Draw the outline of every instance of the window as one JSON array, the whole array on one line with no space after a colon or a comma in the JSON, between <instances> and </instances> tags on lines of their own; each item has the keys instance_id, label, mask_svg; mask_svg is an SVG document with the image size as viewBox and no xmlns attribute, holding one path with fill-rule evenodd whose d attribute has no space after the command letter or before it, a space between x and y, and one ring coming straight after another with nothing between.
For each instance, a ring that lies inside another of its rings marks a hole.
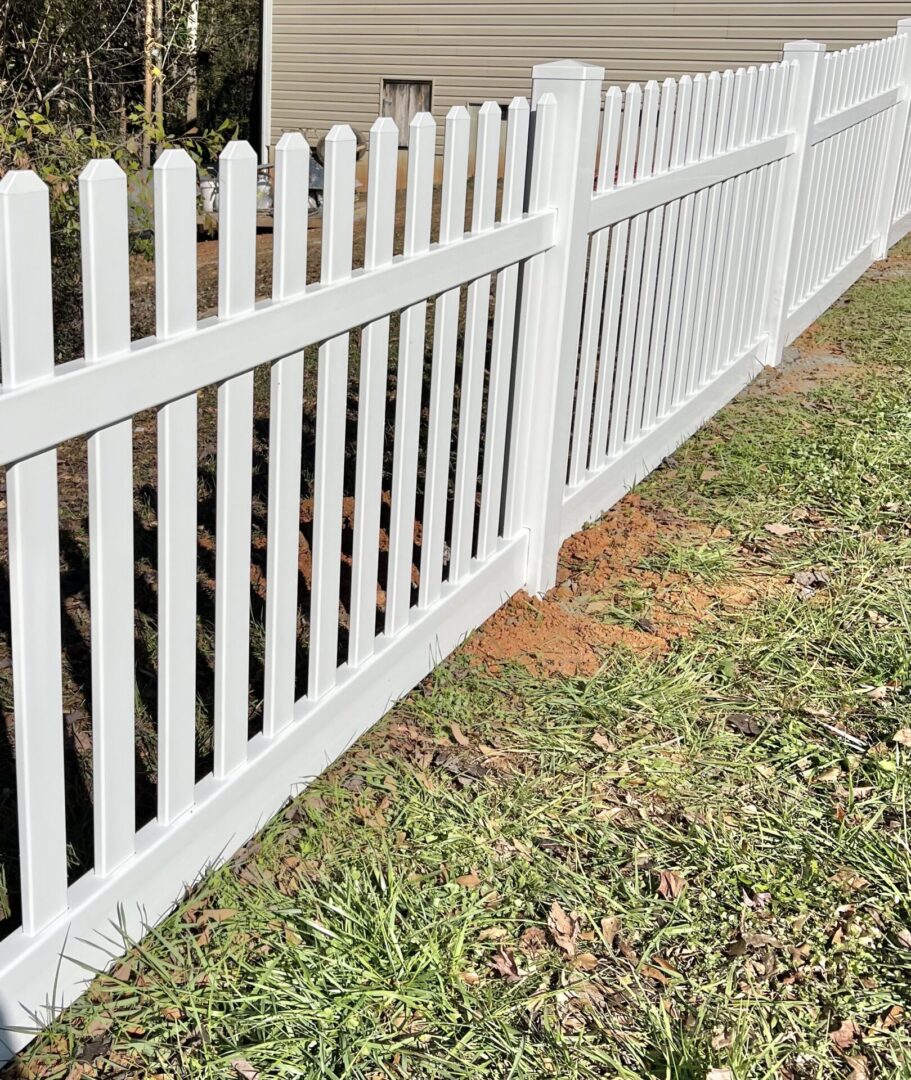
<instances>
[{"instance_id":1,"label":"window","mask_svg":"<svg viewBox=\"0 0 911 1080\"><path fill-rule=\"evenodd\" d=\"M393 80L383 79L381 91L381 115L391 117L398 126L400 147L407 147L409 139L409 125L414 116L420 112L430 112L432 101L432 85L430 81L403 80Z\"/></svg>"}]
</instances>

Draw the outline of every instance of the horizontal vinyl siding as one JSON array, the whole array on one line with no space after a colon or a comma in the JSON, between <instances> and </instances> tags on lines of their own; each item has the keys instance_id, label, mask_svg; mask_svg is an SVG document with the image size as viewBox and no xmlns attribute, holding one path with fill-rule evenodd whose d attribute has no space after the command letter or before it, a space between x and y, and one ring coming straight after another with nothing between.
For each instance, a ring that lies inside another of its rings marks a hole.
<instances>
[{"instance_id":1,"label":"horizontal vinyl siding","mask_svg":"<svg viewBox=\"0 0 911 1080\"><path fill-rule=\"evenodd\" d=\"M632 0L623 3L504 0L495 3L412 0L369 4L352 0L273 0L271 123L273 143L286 129L323 133L336 123L349 123L366 131L379 113L381 79L426 80L433 82L433 112L439 124L451 106L493 99L506 103L515 95L529 95L532 65L566 57L605 66L608 85L778 60L783 41L814 38L835 49L894 33L897 19L911 16L911 2L813 0L769 3Z\"/></svg>"}]
</instances>

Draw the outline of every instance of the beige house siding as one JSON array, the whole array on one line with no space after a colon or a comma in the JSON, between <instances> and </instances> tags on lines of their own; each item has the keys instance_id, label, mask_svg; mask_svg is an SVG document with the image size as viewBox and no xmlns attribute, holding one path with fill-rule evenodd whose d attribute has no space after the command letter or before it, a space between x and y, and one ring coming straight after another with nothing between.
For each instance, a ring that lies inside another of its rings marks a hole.
<instances>
[{"instance_id":1,"label":"beige house siding","mask_svg":"<svg viewBox=\"0 0 911 1080\"><path fill-rule=\"evenodd\" d=\"M334 123L347 122L366 131L381 110L381 80L426 80L432 82L432 111L439 124L450 107L494 99L506 104L514 95L528 95L533 64L570 57L605 66L607 82L619 84L777 60L783 40L815 38L835 49L894 33L897 19L911 16L911 2L815 0L804 2L715 2L632 0L626 2L537 0L437 0L388 0L371 4L352 0L271 0L271 56L266 63L267 79L271 62L271 116L265 117L272 145L284 130L304 130L308 135L325 133Z\"/></svg>"}]
</instances>

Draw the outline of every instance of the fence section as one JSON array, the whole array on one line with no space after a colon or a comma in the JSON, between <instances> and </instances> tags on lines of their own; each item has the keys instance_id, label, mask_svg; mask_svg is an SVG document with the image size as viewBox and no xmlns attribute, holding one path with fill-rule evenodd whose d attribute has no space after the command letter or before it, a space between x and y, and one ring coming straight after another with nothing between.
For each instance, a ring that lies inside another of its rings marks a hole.
<instances>
[{"instance_id":1,"label":"fence section","mask_svg":"<svg viewBox=\"0 0 911 1080\"><path fill-rule=\"evenodd\" d=\"M603 511L724 403L911 225L911 23L893 39L827 56L815 43L794 43L777 64L602 91L603 70L570 62L536 68L532 104L517 98L507 110L503 188L497 192L502 109L492 102L479 111L474 182L469 184L469 116L458 107L446 119L442 192L434 203L434 121L422 114L412 122L401 252L395 255L397 131L387 118L372 128L363 264L354 270L355 137L342 126L327 137L326 194L319 273L308 267L308 146L300 135L285 135L277 147L272 298L255 304L256 161L248 145L232 143L222 155L218 315L195 320L195 169L185 155L169 150L155 165L157 334L130 344L125 179L110 161L89 165L81 183L86 358L54 366L47 191L31 173L9 173L0 183L0 461L6 463L21 925L0 942L0 1025L7 1054L77 992L126 935L140 936L208 866L226 857L511 594L552 584L561 540ZM68 885L61 684L57 447L75 437L88 437L93 741L94 868ZM132 427L137 414L157 410L157 816L136 829ZM196 780L199 542L198 419L206 387L217 387L213 640L203 659L213 667L212 765ZM262 725L251 735L251 564L258 371L268 383L268 467ZM300 604L302 424L312 419L314 440L309 603ZM305 388L315 386L314 416L301 415ZM349 551L342 529L354 513Z\"/></svg>"}]
</instances>

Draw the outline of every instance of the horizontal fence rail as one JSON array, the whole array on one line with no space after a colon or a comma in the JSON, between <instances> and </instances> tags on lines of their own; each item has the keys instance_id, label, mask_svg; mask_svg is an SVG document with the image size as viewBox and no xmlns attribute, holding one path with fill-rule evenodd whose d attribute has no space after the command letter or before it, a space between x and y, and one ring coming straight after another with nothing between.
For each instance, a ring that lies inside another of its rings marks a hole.
<instances>
[{"instance_id":1,"label":"horizontal fence rail","mask_svg":"<svg viewBox=\"0 0 911 1080\"><path fill-rule=\"evenodd\" d=\"M48 190L33 173L9 172L0 183L0 455L5 471L16 790L15 923L0 941L0 1048L7 1057L83 988L91 973L157 921L208 868L226 858L512 594L551 587L562 540L604 511L740 390L911 226L911 20L893 38L829 54L815 42L789 42L779 63L603 90L603 69L566 61L535 68L531 99L451 111L445 120L442 187L434 188L436 125L427 113L411 121L404 207L395 204L399 132L387 117L370 129L366 217L355 214L355 135L342 125L326 137L325 206L318 259L308 218L309 144L287 133L276 146L271 298L257 302L256 159L247 143L230 143L221 156L217 315L197 319L196 168L183 151L166 150L155 164L155 336L131 343L126 178L112 161L91 162L79 180L85 358L55 364ZM87 855L75 874L64 753L61 560L73 545L61 527L58 471L74 440L84 440L88 526L91 824ZM138 576L135 440L151 416L156 458L143 512L153 515L153 585ZM152 717L138 682L141 667L154 669ZM151 594L152 645L135 629ZM151 771L140 777L135 748L142 738ZM141 783L155 791L149 812L138 795Z\"/></svg>"}]
</instances>

